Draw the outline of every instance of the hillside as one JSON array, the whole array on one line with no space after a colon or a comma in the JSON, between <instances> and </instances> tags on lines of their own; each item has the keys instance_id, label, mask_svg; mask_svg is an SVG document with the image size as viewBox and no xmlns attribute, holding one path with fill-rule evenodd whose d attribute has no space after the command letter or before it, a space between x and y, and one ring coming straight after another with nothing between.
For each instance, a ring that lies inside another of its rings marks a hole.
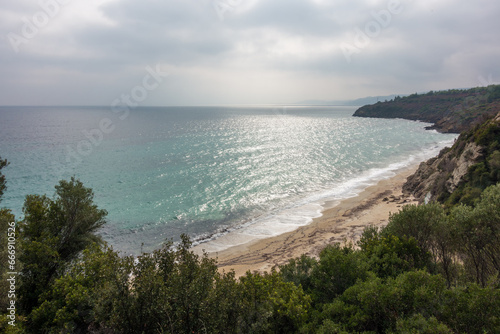
<instances>
[{"instance_id":1,"label":"hillside","mask_svg":"<svg viewBox=\"0 0 500 334\"><path fill-rule=\"evenodd\" d=\"M313 105L336 106L361 106L378 102L380 100L394 99L397 96L393 94L394 95L380 96L371 96L360 98L353 100L306 100L294 103L300 105Z\"/></svg>"},{"instance_id":2,"label":"hillside","mask_svg":"<svg viewBox=\"0 0 500 334\"><path fill-rule=\"evenodd\" d=\"M459 203L473 205L485 188L500 182L500 111L496 116L484 122L461 134L452 147L442 150L439 156L422 163L415 174L410 177L403 188L404 192L412 194L422 202L426 202L436 200L449 206Z\"/></svg>"},{"instance_id":3,"label":"hillside","mask_svg":"<svg viewBox=\"0 0 500 334\"><path fill-rule=\"evenodd\" d=\"M428 129L435 129L441 132L448 133L459 133L469 130L474 126L483 122L485 118L493 116L500 112L500 85L491 85L487 87L482 87L465 90L451 90L435 92L432 91L425 94L414 94L404 97L398 96L391 100L361 107L352 116L361 117L388 118L399 118L429 122L435 124Z\"/></svg>"}]
</instances>

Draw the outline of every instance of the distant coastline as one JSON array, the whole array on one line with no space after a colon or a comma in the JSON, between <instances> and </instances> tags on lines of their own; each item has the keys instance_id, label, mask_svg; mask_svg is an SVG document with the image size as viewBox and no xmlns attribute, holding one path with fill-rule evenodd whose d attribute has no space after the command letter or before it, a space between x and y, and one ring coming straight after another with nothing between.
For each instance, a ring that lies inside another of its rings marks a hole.
<instances>
[{"instance_id":1,"label":"distant coastline","mask_svg":"<svg viewBox=\"0 0 500 334\"><path fill-rule=\"evenodd\" d=\"M480 87L464 90L459 90L455 89L435 92L431 91L424 94L414 94L407 96L397 96L389 101L374 103L376 104L365 105L357 110L353 116L358 117L383 118L400 118L412 120L417 120L432 123L434 124L427 129L435 129L440 132L445 133L459 133L469 130L476 125L480 124L487 118L496 115L500 110L500 85L491 85L487 87Z\"/></svg>"}]
</instances>

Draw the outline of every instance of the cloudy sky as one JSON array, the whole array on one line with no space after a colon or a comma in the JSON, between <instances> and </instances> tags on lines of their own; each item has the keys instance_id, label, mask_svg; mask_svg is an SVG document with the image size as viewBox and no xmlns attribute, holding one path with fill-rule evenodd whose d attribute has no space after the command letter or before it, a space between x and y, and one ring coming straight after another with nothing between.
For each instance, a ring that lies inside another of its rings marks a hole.
<instances>
[{"instance_id":1,"label":"cloudy sky","mask_svg":"<svg viewBox=\"0 0 500 334\"><path fill-rule=\"evenodd\" d=\"M475 87L500 81L500 2L495 0L180 0L11 0L0 3L0 105L109 105L124 96L141 105L199 105L291 103L307 99L339 100L396 93L401 94L453 88Z\"/></svg>"}]
</instances>

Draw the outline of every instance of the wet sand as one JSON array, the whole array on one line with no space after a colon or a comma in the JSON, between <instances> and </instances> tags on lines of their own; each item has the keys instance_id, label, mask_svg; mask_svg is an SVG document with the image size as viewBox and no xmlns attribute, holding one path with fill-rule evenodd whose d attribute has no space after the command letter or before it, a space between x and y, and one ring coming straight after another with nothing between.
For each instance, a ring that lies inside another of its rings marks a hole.
<instances>
[{"instance_id":1,"label":"wet sand","mask_svg":"<svg viewBox=\"0 0 500 334\"><path fill-rule=\"evenodd\" d=\"M385 226L391 213L397 213L403 205L417 203L414 199L402 196L402 186L408 177L415 172L417 165L400 172L391 178L381 181L377 184L366 189L357 196L340 201L337 205L330 203L331 208L325 209L321 217L316 218L308 225L300 227L294 231L276 236L253 241L248 243L226 249L218 252L208 253L210 257L217 259L220 270L228 271L233 269L238 277L245 274L247 270L260 272L269 271L275 266L287 263L290 259L299 257L303 254L317 257L322 249L329 244L334 243L357 242L364 228L369 225L380 226ZM204 243L192 248L197 253L202 254Z\"/></svg>"}]
</instances>

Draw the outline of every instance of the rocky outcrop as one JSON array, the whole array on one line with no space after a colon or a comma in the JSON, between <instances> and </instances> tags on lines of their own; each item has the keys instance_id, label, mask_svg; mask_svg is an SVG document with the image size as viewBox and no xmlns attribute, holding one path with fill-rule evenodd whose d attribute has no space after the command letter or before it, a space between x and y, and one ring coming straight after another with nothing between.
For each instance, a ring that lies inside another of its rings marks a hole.
<instances>
[{"instance_id":1,"label":"rocky outcrop","mask_svg":"<svg viewBox=\"0 0 500 334\"><path fill-rule=\"evenodd\" d=\"M477 163L482 156L482 148L474 142L469 142L466 146L464 150L458 159L452 157L452 163L456 166L453 170L449 179L447 180L446 185L447 190L450 194L456 189L462 180L469 170L470 167ZM454 160L458 160L455 164Z\"/></svg>"},{"instance_id":2,"label":"rocky outcrop","mask_svg":"<svg viewBox=\"0 0 500 334\"><path fill-rule=\"evenodd\" d=\"M403 97L397 96L392 100L364 106L358 109L353 116L362 117L385 118L399 118L429 122L434 124L426 128L449 133L461 133L452 148L447 148L440 152L439 156L422 163L414 175L410 176L403 188L405 195L412 195L421 202L438 201L451 206L457 203L473 205L482 191L487 187L500 181L500 85L489 86L463 90L453 90L415 94Z\"/></svg>"},{"instance_id":3,"label":"rocky outcrop","mask_svg":"<svg viewBox=\"0 0 500 334\"><path fill-rule=\"evenodd\" d=\"M473 142L467 144L462 153L457 156L456 150L447 148L442 151L439 156L421 163L415 174L409 177L403 187L403 193L412 195L421 202L426 202L436 200L440 190L444 189L450 194L458 187L469 170L469 168L478 162L482 156L482 148Z\"/></svg>"},{"instance_id":4,"label":"rocky outcrop","mask_svg":"<svg viewBox=\"0 0 500 334\"><path fill-rule=\"evenodd\" d=\"M453 200L458 201L465 196L470 196L471 191L464 193L463 188L480 189L490 184L498 183L498 165L496 161L500 155L500 112L496 116L471 130L461 134L452 147L442 150L438 156L420 164L416 172L408 178L403 188L403 192L407 195L412 195L421 202L436 201L446 202L457 190L463 192Z\"/></svg>"}]
</instances>

